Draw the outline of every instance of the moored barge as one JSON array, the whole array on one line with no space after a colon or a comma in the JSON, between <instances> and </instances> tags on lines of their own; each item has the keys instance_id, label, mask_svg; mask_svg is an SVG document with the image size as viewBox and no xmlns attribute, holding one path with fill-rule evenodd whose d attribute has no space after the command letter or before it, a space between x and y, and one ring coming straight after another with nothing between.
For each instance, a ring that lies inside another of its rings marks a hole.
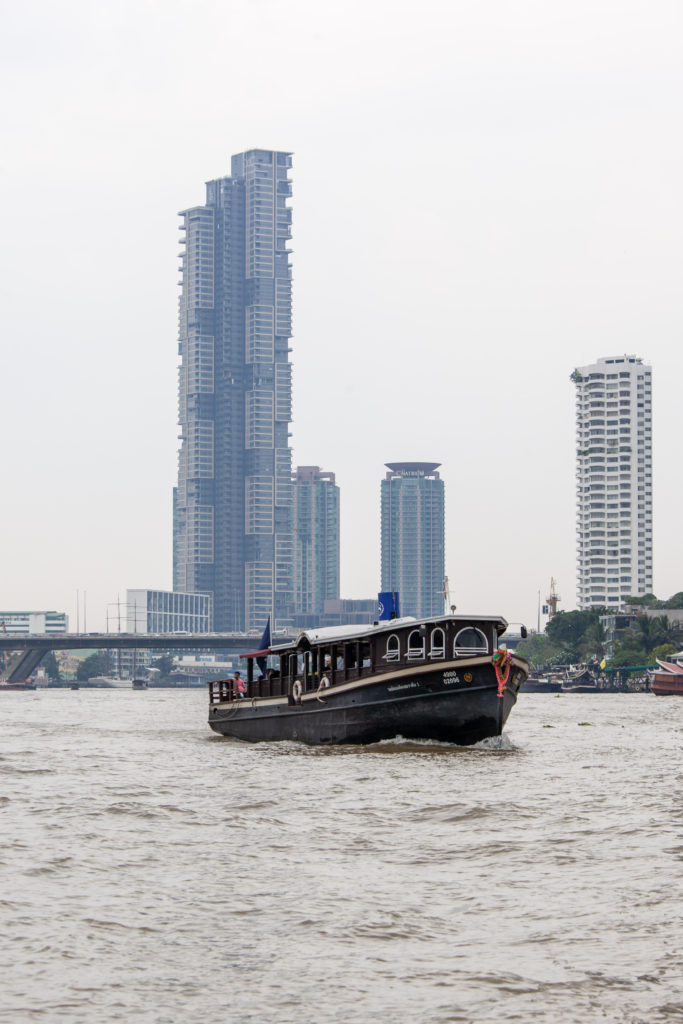
<instances>
[{"instance_id":1,"label":"moored barge","mask_svg":"<svg viewBox=\"0 0 683 1024\"><path fill-rule=\"evenodd\" d=\"M652 693L658 696L683 696L683 668L680 664L664 661L657 659L659 670L655 672L650 683L650 689Z\"/></svg>"},{"instance_id":2,"label":"moored barge","mask_svg":"<svg viewBox=\"0 0 683 1024\"><path fill-rule=\"evenodd\" d=\"M467 616L451 614L426 619L402 618L361 626L342 626L302 631L296 639L244 655L247 665L246 692L231 679L209 682L209 725L216 733L249 741L292 740L313 744L367 744L400 736L407 739L429 739L468 745L500 734L530 669L526 661L506 650L501 641L508 623L499 616ZM265 670L266 658L276 667Z\"/></svg>"}]
</instances>

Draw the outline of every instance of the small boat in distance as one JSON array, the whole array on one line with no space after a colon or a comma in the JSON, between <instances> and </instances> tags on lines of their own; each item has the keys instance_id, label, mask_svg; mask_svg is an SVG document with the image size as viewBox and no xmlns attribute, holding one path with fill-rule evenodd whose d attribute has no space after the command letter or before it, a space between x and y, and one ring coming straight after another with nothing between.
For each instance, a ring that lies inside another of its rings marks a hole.
<instances>
[{"instance_id":1,"label":"small boat in distance","mask_svg":"<svg viewBox=\"0 0 683 1024\"><path fill-rule=\"evenodd\" d=\"M561 689L563 693L596 693L600 692L595 678L588 668L583 668L568 674L567 678L562 684Z\"/></svg>"},{"instance_id":2,"label":"small boat in distance","mask_svg":"<svg viewBox=\"0 0 683 1024\"><path fill-rule=\"evenodd\" d=\"M524 683L522 688L524 692L547 692L557 693L562 690L562 680L553 678L551 674L542 675L532 671Z\"/></svg>"},{"instance_id":3,"label":"small boat in distance","mask_svg":"<svg viewBox=\"0 0 683 1024\"><path fill-rule=\"evenodd\" d=\"M216 733L249 741L296 740L311 744L368 744L397 737L435 740L466 745L500 734L530 669L527 662L500 645L508 623L500 616L468 616L451 614L417 620L407 617L366 624L305 630L295 639L243 655L247 662L247 680L221 680L209 682L209 725ZM266 670L266 658L276 661L278 667ZM256 679L255 667L262 673Z\"/></svg>"},{"instance_id":4,"label":"small boat in distance","mask_svg":"<svg viewBox=\"0 0 683 1024\"><path fill-rule=\"evenodd\" d=\"M88 680L89 685L99 688L121 688L130 689L133 681L129 678L123 678L116 676L103 676L92 676Z\"/></svg>"},{"instance_id":5,"label":"small boat in distance","mask_svg":"<svg viewBox=\"0 0 683 1024\"><path fill-rule=\"evenodd\" d=\"M132 682L132 690L148 690L148 684L145 679L138 678L134 678Z\"/></svg>"}]
</instances>

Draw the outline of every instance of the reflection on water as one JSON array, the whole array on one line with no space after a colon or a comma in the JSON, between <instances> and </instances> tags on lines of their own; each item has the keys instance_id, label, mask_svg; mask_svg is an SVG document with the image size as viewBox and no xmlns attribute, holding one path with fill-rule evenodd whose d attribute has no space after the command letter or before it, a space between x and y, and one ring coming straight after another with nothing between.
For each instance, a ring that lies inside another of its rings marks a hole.
<instances>
[{"instance_id":1,"label":"reflection on water","mask_svg":"<svg viewBox=\"0 0 683 1024\"><path fill-rule=\"evenodd\" d=\"M0 751L0 861L6 881L0 894L3 975L0 1020L9 1024L132 1021L148 1024L383 1022L620 1022L636 1024L683 1021L680 886L683 834L682 738L683 701L644 695L521 695L504 737L467 748L397 739L368 747L308 748L292 743L253 746L215 736L207 728L204 692L62 691L0 695L3 730Z\"/></svg>"}]
</instances>

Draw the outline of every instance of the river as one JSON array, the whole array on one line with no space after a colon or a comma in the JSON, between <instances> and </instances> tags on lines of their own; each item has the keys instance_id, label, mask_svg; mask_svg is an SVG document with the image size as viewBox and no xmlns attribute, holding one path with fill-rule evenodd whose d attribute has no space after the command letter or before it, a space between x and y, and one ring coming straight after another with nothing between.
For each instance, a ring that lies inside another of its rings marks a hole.
<instances>
[{"instance_id":1,"label":"river","mask_svg":"<svg viewBox=\"0 0 683 1024\"><path fill-rule=\"evenodd\" d=\"M683 1021L681 861L683 857L683 700L648 695L521 695L502 739L467 748L395 741L366 748L307 748L296 744L248 745L214 736L207 727L205 691L81 690L0 693L0 948L0 1021L7 1024L266 1024L426 1024L506 1022L657 1024Z\"/></svg>"}]
</instances>

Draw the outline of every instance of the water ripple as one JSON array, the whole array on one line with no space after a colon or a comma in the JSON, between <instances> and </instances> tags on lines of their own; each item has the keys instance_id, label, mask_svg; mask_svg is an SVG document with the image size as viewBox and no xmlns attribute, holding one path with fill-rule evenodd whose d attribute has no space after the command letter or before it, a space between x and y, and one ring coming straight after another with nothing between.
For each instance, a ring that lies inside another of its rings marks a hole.
<instances>
[{"instance_id":1,"label":"water ripple","mask_svg":"<svg viewBox=\"0 0 683 1024\"><path fill-rule=\"evenodd\" d=\"M206 728L205 695L188 691L139 694L81 690L77 702L44 690L37 700L4 702L0 852L7 885L0 901L0 939L6 964L0 1024L93 1024L101 1021L131 1024L265 1024L494 1024L670 1024L683 1021L679 868L683 853L680 747L683 702L666 706L647 695L584 696L522 695L503 738L470 748L397 739L369 747L309 748L297 743L253 745L215 738Z\"/></svg>"}]
</instances>

